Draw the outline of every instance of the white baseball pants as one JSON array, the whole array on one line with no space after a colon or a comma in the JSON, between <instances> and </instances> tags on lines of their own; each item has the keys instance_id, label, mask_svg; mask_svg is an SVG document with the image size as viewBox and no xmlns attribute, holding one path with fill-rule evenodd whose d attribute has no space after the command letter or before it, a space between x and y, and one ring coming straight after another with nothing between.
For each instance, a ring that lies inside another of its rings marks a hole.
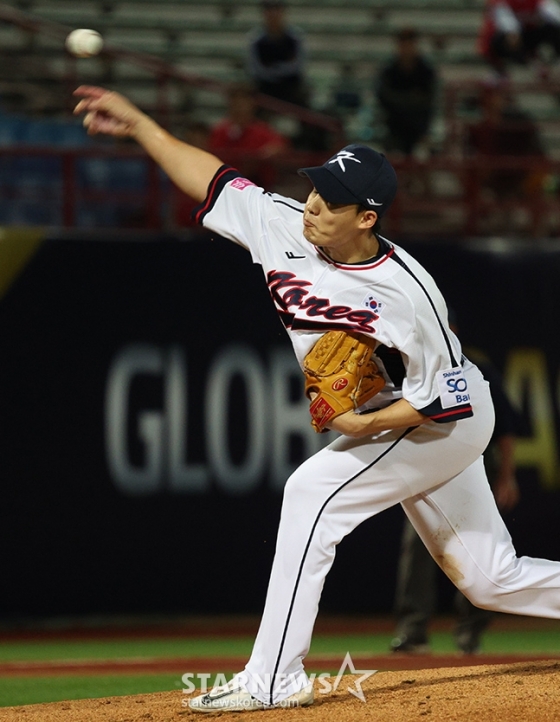
<instances>
[{"instance_id":1,"label":"white baseball pants","mask_svg":"<svg viewBox=\"0 0 560 722\"><path fill-rule=\"evenodd\" d=\"M245 686L258 700L275 704L309 684L302 662L308 651L325 577L334 561L336 545L360 523L399 502L437 563L455 584L475 605L503 612L555 618L560 618L560 562L517 557L509 534L498 511L486 477L482 456L492 433L494 414L488 386L475 366L467 372L475 416L443 425L430 422L410 430L395 430L359 440L342 436L302 464L286 483L276 549L263 617L250 659L243 674Z\"/></svg>"}]
</instances>

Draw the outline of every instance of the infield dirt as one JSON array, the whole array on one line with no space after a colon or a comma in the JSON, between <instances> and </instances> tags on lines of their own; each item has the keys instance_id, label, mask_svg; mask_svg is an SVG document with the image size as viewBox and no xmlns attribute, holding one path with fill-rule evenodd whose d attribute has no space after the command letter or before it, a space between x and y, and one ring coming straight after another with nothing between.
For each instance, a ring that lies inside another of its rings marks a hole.
<instances>
[{"instance_id":1,"label":"infield dirt","mask_svg":"<svg viewBox=\"0 0 560 722\"><path fill-rule=\"evenodd\" d=\"M560 720L560 661L555 660L510 664L379 672L362 683L366 703L349 693L348 688L355 689L359 676L343 676L337 691L326 695L317 694L322 686L316 681L316 701L311 707L299 709L277 709L248 713L222 713L207 715L191 712L186 706L188 698L179 691L110 698L50 703L0 709L0 721L8 722L170 722L191 719L219 718L221 722L239 722L246 717L250 720L268 722L299 720L307 722L410 722L428 720L432 722L544 722Z\"/></svg>"}]
</instances>

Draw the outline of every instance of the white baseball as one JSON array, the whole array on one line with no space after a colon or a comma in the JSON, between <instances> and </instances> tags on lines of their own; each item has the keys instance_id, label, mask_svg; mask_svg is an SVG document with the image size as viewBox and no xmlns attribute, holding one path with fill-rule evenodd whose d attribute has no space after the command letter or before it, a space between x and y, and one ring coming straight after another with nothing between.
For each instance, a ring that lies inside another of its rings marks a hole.
<instances>
[{"instance_id":1,"label":"white baseball","mask_svg":"<svg viewBox=\"0 0 560 722\"><path fill-rule=\"evenodd\" d=\"M97 31L90 29L75 29L67 37L65 43L67 50L74 56L83 58L95 56L100 52L103 46L103 38Z\"/></svg>"}]
</instances>

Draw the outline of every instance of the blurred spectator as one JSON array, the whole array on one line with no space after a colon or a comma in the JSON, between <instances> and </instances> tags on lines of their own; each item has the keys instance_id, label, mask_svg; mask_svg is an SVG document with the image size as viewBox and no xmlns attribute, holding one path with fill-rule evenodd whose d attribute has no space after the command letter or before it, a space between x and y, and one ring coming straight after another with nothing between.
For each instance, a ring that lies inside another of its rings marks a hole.
<instances>
[{"instance_id":1,"label":"blurred spectator","mask_svg":"<svg viewBox=\"0 0 560 722\"><path fill-rule=\"evenodd\" d=\"M467 153L492 158L512 156L527 156L538 157L544 155L539 132L532 120L513 104L508 82L503 81L483 84L480 92L481 120L467 127ZM503 169L490 167L478 175L478 181L485 188L489 190L500 200L520 194L527 195L535 194L542 186L543 174L540 169Z\"/></svg>"},{"instance_id":2,"label":"blurred spectator","mask_svg":"<svg viewBox=\"0 0 560 722\"><path fill-rule=\"evenodd\" d=\"M305 55L303 34L286 23L286 3L282 0L262 0L261 5L263 13L263 28L254 31L250 38L248 71L259 92L304 107L308 107L308 100L304 74ZM330 149L331 140L328 133L323 129L302 120L293 136L293 144L296 149L310 151L325 151Z\"/></svg>"},{"instance_id":3,"label":"blurred spectator","mask_svg":"<svg viewBox=\"0 0 560 722\"><path fill-rule=\"evenodd\" d=\"M208 147L211 130L209 124L203 121L196 121L189 124L185 130L184 139L186 142L196 147L206 150L208 150Z\"/></svg>"},{"instance_id":4,"label":"blurred spectator","mask_svg":"<svg viewBox=\"0 0 560 722\"><path fill-rule=\"evenodd\" d=\"M228 97L228 113L226 118L215 126L211 132L208 142L208 150L218 156L231 154L231 152L244 152L255 155L262 159L269 158L287 149L289 144L284 137L268 124L256 118L255 91L251 86L241 84L231 87Z\"/></svg>"},{"instance_id":5,"label":"blurred spectator","mask_svg":"<svg viewBox=\"0 0 560 722\"><path fill-rule=\"evenodd\" d=\"M344 115L349 112L356 112L362 105L362 90L355 74L354 67L351 63L343 63L340 76L332 91L332 104L333 112L337 115Z\"/></svg>"},{"instance_id":6,"label":"blurred spectator","mask_svg":"<svg viewBox=\"0 0 560 722\"><path fill-rule=\"evenodd\" d=\"M304 55L303 38L300 32L286 24L285 13L286 9L283 0L264 0L261 4L263 15L263 28L254 31L250 37L248 69L249 74L259 91L282 100L302 105L306 105L306 95L304 85Z\"/></svg>"},{"instance_id":7,"label":"blurred spectator","mask_svg":"<svg viewBox=\"0 0 560 722\"><path fill-rule=\"evenodd\" d=\"M417 32L411 28L401 29L396 38L396 55L381 71L376 82L376 95L384 112L386 129L384 147L387 152L399 152L410 155L418 145L427 135L434 112L434 106L437 78L434 68L419 52Z\"/></svg>"},{"instance_id":8,"label":"blurred spectator","mask_svg":"<svg viewBox=\"0 0 560 722\"><path fill-rule=\"evenodd\" d=\"M290 147L288 140L268 124L256 117L255 89L248 84L238 84L231 87L228 96L227 116L211 129L203 123L193 123L187 128L185 139L191 144L204 149L223 158L225 162L230 162L244 174L258 185L268 188L273 188L276 181L276 170L270 160ZM178 225L185 226L194 225L190 217L191 210L198 204L177 190L175 218Z\"/></svg>"},{"instance_id":9,"label":"blurred spectator","mask_svg":"<svg viewBox=\"0 0 560 722\"><path fill-rule=\"evenodd\" d=\"M371 106L365 101L362 84L356 75L354 63L345 62L341 64L340 73L331 89L328 103L324 111L341 123L342 131L348 142L366 142L372 139L372 117Z\"/></svg>"},{"instance_id":10,"label":"blurred spectator","mask_svg":"<svg viewBox=\"0 0 560 722\"><path fill-rule=\"evenodd\" d=\"M499 74L505 74L508 61L524 65L535 56L540 46L547 45L553 50L556 56L560 55L560 6L553 0L487 0L487 4L479 40L481 52Z\"/></svg>"}]
</instances>

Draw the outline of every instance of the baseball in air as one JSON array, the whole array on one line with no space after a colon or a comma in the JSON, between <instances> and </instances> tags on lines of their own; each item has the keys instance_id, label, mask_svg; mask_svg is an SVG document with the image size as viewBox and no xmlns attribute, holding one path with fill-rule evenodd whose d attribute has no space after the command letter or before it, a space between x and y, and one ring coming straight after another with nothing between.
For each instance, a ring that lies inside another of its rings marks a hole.
<instances>
[{"instance_id":1,"label":"baseball in air","mask_svg":"<svg viewBox=\"0 0 560 722\"><path fill-rule=\"evenodd\" d=\"M97 31L90 29L75 29L67 37L65 43L67 50L73 55L77 57L84 58L96 56L101 50L103 46L103 38Z\"/></svg>"}]
</instances>

